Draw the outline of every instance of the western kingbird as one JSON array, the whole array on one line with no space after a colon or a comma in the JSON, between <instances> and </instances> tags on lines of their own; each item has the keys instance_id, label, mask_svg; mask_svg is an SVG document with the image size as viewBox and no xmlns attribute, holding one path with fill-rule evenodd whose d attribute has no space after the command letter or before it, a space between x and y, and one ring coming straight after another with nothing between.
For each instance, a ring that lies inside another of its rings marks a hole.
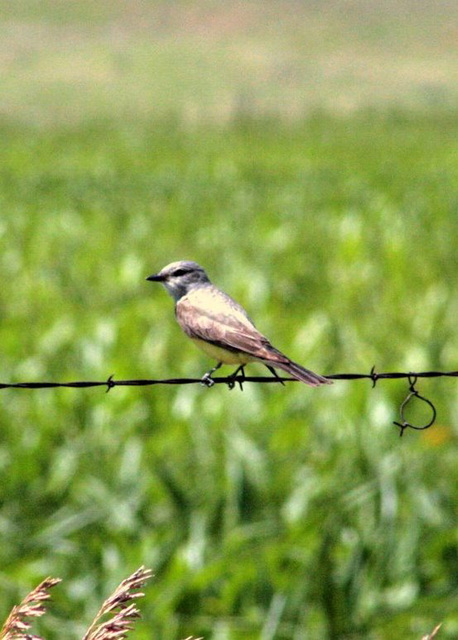
<instances>
[{"instance_id":1,"label":"western kingbird","mask_svg":"<svg viewBox=\"0 0 458 640\"><path fill-rule=\"evenodd\" d=\"M244 309L228 295L212 284L203 268L193 261L178 261L169 264L156 274L149 276L147 280L162 283L175 301L175 315L180 326L199 348L217 361L217 365L203 376L202 381L210 387L213 383L211 376L222 364L235 364L239 365L233 376L234 378L240 370L244 375L244 366L251 362L258 362L263 364L278 378L274 368L281 369L296 379L314 387L324 384L331 384L330 380L297 364L271 345L268 339L258 331Z\"/></svg>"}]
</instances>

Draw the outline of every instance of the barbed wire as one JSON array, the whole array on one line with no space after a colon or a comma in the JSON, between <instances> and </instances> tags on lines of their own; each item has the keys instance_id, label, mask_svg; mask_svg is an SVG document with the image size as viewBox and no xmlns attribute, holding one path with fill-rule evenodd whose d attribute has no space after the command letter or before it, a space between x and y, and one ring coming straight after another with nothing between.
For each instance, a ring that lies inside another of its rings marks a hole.
<instances>
[{"instance_id":1,"label":"barbed wire","mask_svg":"<svg viewBox=\"0 0 458 640\"><path fill-rule=\"evenodd\" d=\"M415 386L419 378L458 377L458 371L392 372L377 373L374 366L369 373L340 373L324 376L330 380L345 380L352 381L360 379L367 379L371 381L373 389L379 380L396 379L407 379L409 384L408 394L400 405L400 421L394 421L394 425L400 428L400 437L407 428L418 430L425 430L432 426L436 420L437 412L435 407L431 400L419 394ZM216 384L226 384L231 390L237 383L242 391L243 384L248 382L257 383L274 383L299 382L295 378L285 377L276 375L271 377L263 376L245 376L242 369L242 373L225 377L152 379L114 380L114 373L105 380L98 381L43 382L0 383L0 389L33 389L72 388L76 389L96 387L106 387L106 393L115 387L130 386L179 385L200 384L210 387ZM406 412L413 399L423 402L428 406L431 412L431 418L427 423L420 425L413 424L406 419Z\"/></svg>"}]
</instances>

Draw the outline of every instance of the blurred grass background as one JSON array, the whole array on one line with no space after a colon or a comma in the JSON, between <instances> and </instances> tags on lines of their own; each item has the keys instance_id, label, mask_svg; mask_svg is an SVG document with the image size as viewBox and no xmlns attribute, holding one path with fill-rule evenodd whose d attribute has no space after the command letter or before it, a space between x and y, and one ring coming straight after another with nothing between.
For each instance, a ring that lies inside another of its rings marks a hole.
<instances>
[{"instance_id":1,"label":"blurred grass background","mask_svg":"<svg viewBox=\"0 0 458 640\"><path fill-rule=\"evenodd\" d=\"M277 2L25 2L1 3L0 140L1 381L14 381L191 376L206 372L210 362L185 341L174 321L171 299L143 278L172 260L184 258L200 261L214 281L243 303L275 345L303 364L322 373L380 370L457 369L458 197L456 3L331 1ZM421 381L418 388L438 406L438 424L427 432L398 435L392 424L407 390L406 382L337 383L330 389L246 385L243 393L222 388L173 388L94 390L2 391L0 446L0 613L5 618L12 605L48 574L64 578L51 611L38 627L47 638L77 638L115 584L143 563L157 574L142 604L145 618L133 634L138 638L177 639L192 634L218 639L417 639L443 620L440 638L458 637L457 441L458 405L454 380Z\"/></svg>"}]
</instances>

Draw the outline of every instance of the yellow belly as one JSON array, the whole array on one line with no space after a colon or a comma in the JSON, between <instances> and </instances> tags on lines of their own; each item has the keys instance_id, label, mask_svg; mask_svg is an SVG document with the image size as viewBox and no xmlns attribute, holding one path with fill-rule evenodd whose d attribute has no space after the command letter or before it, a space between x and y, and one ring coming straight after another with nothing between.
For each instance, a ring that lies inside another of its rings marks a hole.
<instances>
[{"instance_id":1,"label":"yellow belly","mask_svg":"<svg viewBox=\"0 0 458 640\"><path fill-rule=\"evenodd\" d=\"M258 359L245 353L229 351L200 339L195 338L191 338L195 345L210 357L215 359L215 360L224 364L245 364L258 361Z\"/></svg>"}]
</instances>

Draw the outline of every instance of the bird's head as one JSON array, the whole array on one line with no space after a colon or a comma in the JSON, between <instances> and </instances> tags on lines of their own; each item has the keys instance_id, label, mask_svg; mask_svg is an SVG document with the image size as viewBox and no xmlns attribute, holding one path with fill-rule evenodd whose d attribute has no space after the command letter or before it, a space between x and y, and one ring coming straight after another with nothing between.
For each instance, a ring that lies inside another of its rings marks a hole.
<instances>
[{"instance_id":1,"label":"bird's head","mask_svg":"<svg viewBox=\"0 0 458 640\"><path fill-rule=\"evenodd\" d=\"M177 301L195 287L211 283L203 267L192 261L177 261L169 264L163 268L157 273L146 278L147 280L162 283L165 287L170 295Z\"/></svg>"}]
</instances>

